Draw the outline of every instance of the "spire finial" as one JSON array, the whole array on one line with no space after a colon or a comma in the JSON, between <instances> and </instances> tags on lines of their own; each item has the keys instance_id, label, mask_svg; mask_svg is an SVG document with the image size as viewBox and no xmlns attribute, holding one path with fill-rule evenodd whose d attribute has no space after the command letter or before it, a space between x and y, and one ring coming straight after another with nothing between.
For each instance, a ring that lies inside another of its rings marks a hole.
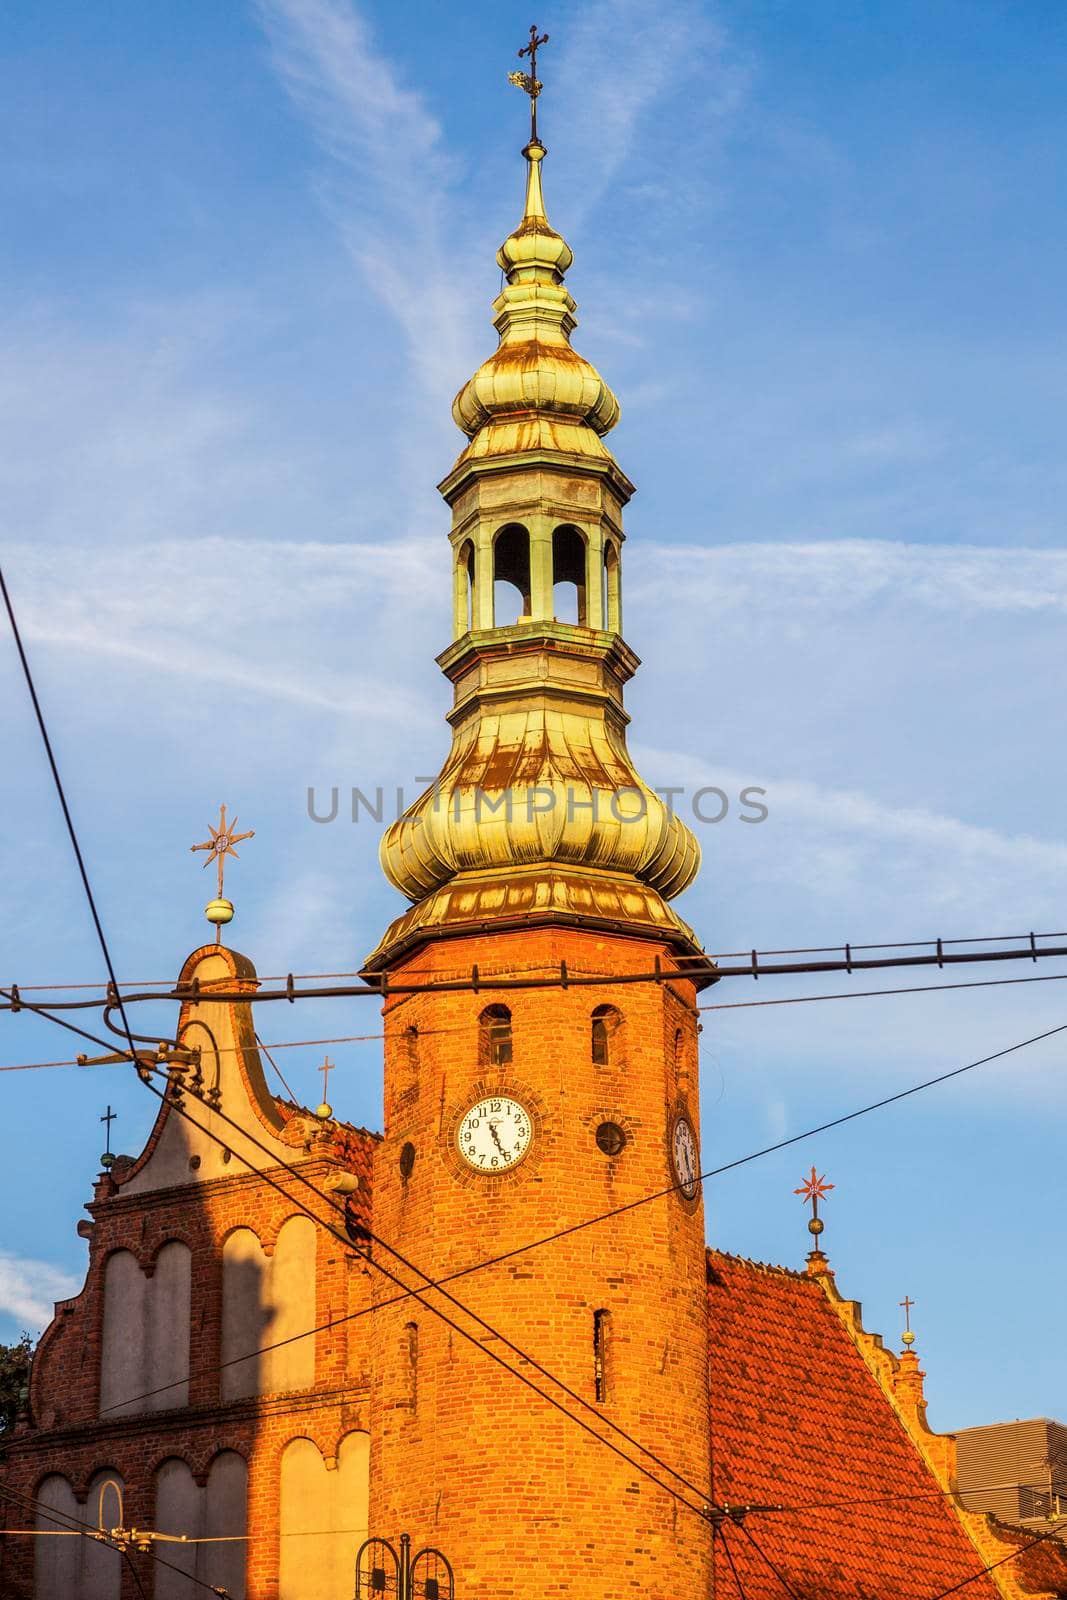
<instances>
[{"instance_id":1,"label":"spire finial","mask_svg":"<svg viewBox=\"0 0 1067 1600\"><path fill-rule=\"evenodd\" d=\"M117 1115L108 1104L104 1115L98 1119L106 1125L106 1140L105 1151L101 1158L101 1165L105 1170L109 1170L115 1162L115 1158L110 1149L111 1123L117 1119Z\"/></svg>"},{"instance_id":2,"label":"spire finial","mask_svg":"<svg viewBox=\"0 0 1067 1600\"><path fill-rule=\"evenodd\" d=\"M899 1304L905 1312L906 1329L902 1336L902 1343L909 1349L915 1342L915 1333L911 1330L910 1321L910 1311L915 1303L907 1294Z\"/></svg>"},{"instance_id":3,"label":"spire finial","mask_svg":"<svg viewBox=\"0 0 1067 1600\"><path fill-rule=\"evenodd\" d=\"M316 1116L323 1120L331 1119L334 1111L327 1098L328 1088L328 1078L330 1071L334 1070L335 1064L331 1062L327 1054L322 1065L318 1070L323 1073L323 1100L316 1109Z\"/></svg>"},{"instance_id":4,"label":"spire finial","mask_svg":"<svg viewBox=\"0 0 1067 1600\"><path fill-rule=\"evenodd\" d=\"M523 90L530 97L531 123L531 144L538 145L537 116L537 104L543 85L537 78L537 52L540 47L550 41L548 34L538 35L536 24L531 24L529 31L529 42L517 52L520 59L529 57L530 71L514 71L508 74L508 81Z\"/></svg>"},{"instance_id":5,"label":"spire finial","mask_svg":"<svg viewBox=\"0 0 1067 1600\"><path fill-rule=\"evenodd\" d=\"M254 837L254 830L236 834L237 820L235 816L227 826L225 804L221 804L219 825L217 829L209 823L210 840L190 846L192 852L202 851L206 852L204 868L213 860L217 863L217 897L210 901L205 910L205 917L216 926L216 944L221 943L222 925L231 921L234 914L233 903L223 896L224 878L224 863L227 855L239 860L237 851L234 847L236 843Z\"/></svg>"},{"instance_id":6,"label":"spire finial","mask_svg":"<svg viewBox=\"0 0 1067 1600\"><path fill-rule=\"evenodd\" d=\"M794 1193L810 1203L812 1208L812 1215L807 1225L809 1233L813 1236L813 1248L807 1258L809 1274L816 1275L829 1269L827 1259L819 1246L819 1238L824 1228L824 1224L818 1213L819 1200L825 1197L836 1186L827 1182L825 1175L819 1176L815 1167L812 1166L810 1175Z\"/></svg>"}]
</instances>

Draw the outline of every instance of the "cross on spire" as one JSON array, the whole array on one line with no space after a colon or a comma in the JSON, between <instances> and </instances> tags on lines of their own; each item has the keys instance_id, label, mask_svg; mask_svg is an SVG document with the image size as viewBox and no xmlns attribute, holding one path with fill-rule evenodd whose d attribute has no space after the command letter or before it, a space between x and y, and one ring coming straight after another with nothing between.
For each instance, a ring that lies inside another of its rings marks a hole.
<instances>
[{"instance_id":1,"label":"cross on spire","mask_svg":"<svg viewBox=\"0 0 1067 1600\"><path fill-rule=\"evenodd\" d=\"M531 142L537 142L537 100L544 85L537 79L537 50L549 41L548 33L538 36L537 24L531 24L529 31L529 42L517 52L520 59L529 57L530 72L514 71L508 74L508 81L523 90L530 97L531 119Z\"/></svg>"},{"instance_id":2,"label":"cross on spire","mask_svg":"<svg viewBox=\"0 0 1067 1600\"><path fill-rule=\"evenodd\" d=\"M328 1092L328 1075L335 1067L327 1055L319 1070L323 1075L323 1100L316 1110L316 1115L324 1120L333 1117L333 1108L328 1102L327 1096Z\"/></svg>"},{"instance_id":3,"label":"cross on spire","mask_svg":"<svg viewBox=\"0 0 1067 1600\"><path fill-rule=\"evenodd\" d=\"M897 1304L905 1311L905 1318L906 1328L902 1338L903 1343L909 1347L914 1343L915 1335L910 1326L910 1310L916 1303L906 1294L904 1299Z\"/></svg>"},{"instance_id":4,"label":"cross on spire","mask_svg":"<svg viewBox=\"0 0 1067 1600\"><path fill-rule=\"evenodd\" d=\"M110 1143L111 1123L118 1118L108 1103L105 1114L98 1119L106 1125L106 1139L105 1152L101 1158L101 1165L108 1170L113 1164L115 1159L110 1150Z\"/></svg>"}]
</instances>

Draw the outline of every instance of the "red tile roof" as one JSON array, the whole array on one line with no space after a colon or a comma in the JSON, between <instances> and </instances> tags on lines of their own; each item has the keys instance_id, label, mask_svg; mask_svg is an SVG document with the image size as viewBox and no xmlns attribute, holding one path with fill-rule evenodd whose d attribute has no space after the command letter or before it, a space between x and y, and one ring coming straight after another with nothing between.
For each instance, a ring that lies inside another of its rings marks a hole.
<instances>
[{"instance_id":1,"label":"red tile roof","mask_svg":"<svg viewBox=\"0 0 1067 1600\"><path fill-rule=\"evenodd\" d=\"M788 1592L745 1535L751 1534L800 1600L929 1600L981 1570L984 1564L816 1279L709 1251L710 1366L713 1418L713 1494L718 1504L781 1504L792 1509L782 1513L750 1513L742 1529L725 1524L725 1536L741 1582L733 1578L721 1537L716 1540L716 1595L734 1600L783 1600ZM962 1600L993 1600L998 1590L985 1575L966 1585Z\"/></svg>"}]
</instances>

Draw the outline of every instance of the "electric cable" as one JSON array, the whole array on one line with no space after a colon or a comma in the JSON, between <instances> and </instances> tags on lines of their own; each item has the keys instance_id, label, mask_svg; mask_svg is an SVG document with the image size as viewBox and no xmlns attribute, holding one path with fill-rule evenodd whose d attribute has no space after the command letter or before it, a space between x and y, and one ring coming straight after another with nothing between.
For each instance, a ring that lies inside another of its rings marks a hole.
<instances>
[{"instance_id":1,"label":"electric cable","mask_svg":"<svg viewBox=\"0 0 1067 1600\"><path fill-rule=\"evenodd\" d=\"M695 1007L700 1013L862 998L895 997L905 995L1061 981L1067 981L1067 972L1018 978L978 980L946 984L932 984L868 991L842 991L809 996L789 996L741 1002L727 1002ZM257 1042L265 1053L277 1050L381 1041L388 1037L383 1033L274 1042L267 1046L257 1037ZM35 1062L0 1065L0 1073L81 1066L90 1067L101 1063L71 1059L51 1062ZM470 1033L472 1025L466 1023L446 1027L417 1029L419 1039L446 1034ZM295 1103L301 1103L286 1083L276 1063L270 1062ZM242 1046L217 1047L216 1054L241 1053ZM19 1009L34 1009L29 1002L21 1001ZM8 990L0 989L1 994L10 994Z\"/></svg>"},{"instance_id":2,"label":"electric cable","mask_svg":"<svg viewBox=\"0 0 1067 1600\"><path fill-rule=\"evenodd\" d=\"M97 910L87 873L49 738L15 616L3 574L0 568L0 587L9 618L38 725L45 748L70 840L75 856L85 893L109 976L110 987L114 998L106 1005L104 1017L106 1025L113 1031L118 1032L112 1025L108 1014L113 1008L119 1012L130 1048L132 1062L137 1063L137 1054L132 1033L126 1014L123 998L119 990L110 953ZM449 1318L437 1307L429 1303L419 1291L408 1289L409 1294L428 1311L436 1316L478 1349L482 1349L507 1371L518 1378L572 1421L577 1423L592 1437L604 1444L623 1460L630 1468L641 1472L687 1509L707 1521L707 1507L694 1506L638 1462L632 1460L614 1444L560 1404L523 1374L512 1368L499 1356ZM495 1330L479 1316L445 1291L445 1298L462 1313L470 1317L489 1332L500 1338L523 1359L532 1365L565 1393L578 1400L588 1409L593 1410L601 1421L607 1422L636 1448L641 1450L660 1465L664 1465L647 1447L643 1446L606 1418L565 1385ZM743 1533L749 1540L793 1600L800 1600L795 1591L762 1549L758 1542L742 1521L739 1525ZM827 1127L840 1125L844 1122L852 1120L857 1116L865 1114L867 1110L880 1108L917 1092L920 1086L913 1087L885 1099L876 1105L843 1117L815 1131L824 1131ZM369 1229L365 1229L367 1237L387 1250L410 1271L418 1272L430 1289L439 1288L428 1276L409 1262L395 1249L376 1237ZM929 1081L920 1087L930 1087L933 1083L945 1081L973 1068L1004 1055L1022 1046L1016 1045L987 1057ZM224 1148L230 1148L212 1130L205 1128L189 1115L179 1099L171 1096L169 1104L186 1120L208 1137L212 1138ZM294 1197L286 1195L285 1190L236 1151L232 1151L253 1172L293 1203L298 1203ZM399 1287L405 1287L400 1279L376 1260L371 1252L366 1252L363 1257ZM326 1199L311 1183L287 1163L278 1163L290 1176L301 1181L321 1199ZM160 1091L146 1076L141 1078L162 1103L167 1103L168 1098L165 1091ZM1067 1025L1065 1024L1025 1042L1033 1043L1054 1033L1063 1032ZM895 964L916 964L922 962L924 957L902 958ZM794 1136L772 1148L781 1148L811 1134ZM322 1226L322 1219L316 1217L305 1204L302 1209ZM333 1227L328 1229L344 1244L349 1242ZM237 1127L226 1115L215 1108L215 1113L232 1126ZM681 1482L688 1482L682 1476L670 1468L665 1468ZM251 1142L255 1144L269 1156L270 1152L252 1137ZM938 965L943 963L942 950L939 940L938 951ZM993 959L1004 958L1004 952L991 953ZM496 987L494 980L487 980L485 987ZM1039 1543L1050 1535L1042 1535L1034 1544ZM561 966L561 979L565 982L565 970ZM702 1494L695 1486L687 1484L695 1492ZM615 1211L630 1210L634 1206L628 1206ZM239 1130L246 1138L250 1137L245 1130ZM636 981L635 975L626 975L632 981ZM701 1174L699 1181L704 1182L706 1175ZM394 992L400 992L400 986L394 986ZM327 1200L333 1210L339 1209ZM946 1590L942 1594L949 1594L955 1590ZM753 952L753 967L755 967L755 952ZM958 958L948 956L949 961ZM758 975L753 969L752 976ZM680 1186L670 1186L672 1190ZM138 1579L138 1589L142 1587ZM955 1585L956 1589L964 1586ZM942 1600L940 1595L935 1600ZM543 986L539 984L529 986Z\"/></svg>"},{"instance_id":3,"label":"electric cable","mask_svg":"<svg viewBox=\"0 0 1067 1600\"><path fill-rule=\"evenodd\" d=\"M490 977L480 974L476 965L469 978L416 982L396 982L383 972L378 983L297 989L295 979L289 973L284 989L259 989L253 998L259 1003L340 998L386 998L419 994L530 991L653 983L668 986L676 983L715 982L725 978L821 974L964 964L1067 957L1067 945L1009 950L996 949L961 953L948 952L940 940L935 954L857 959L852 953L839 961L759 964L757 951L752 952L752 963L732 968L717 966L704 957L701 966L664 966L659 961L649 972L586 973L568 969L566 961L561 961L558 975L541 978ZM189 985L177 985L158 993L125 991L121 1003L127 1005L202 998L199 990ZM110 984L105 998L50 1002L51 1010L113 1009L120 1005L117 985ZM245 1003L250 999L247 991L212 990L209 997L218 1002ZM14 998L0 1010L20 1010L21 995L16 984ZM677 960L698 960L681 956Z\"/></svg>"},{"instance_id":4,"label":"electric cable","mask_svg":"<svg viewBox=\"0 0 1067 1600\"><path fill-rule=\"evenodd\" d=\"M742 1582L725 1534L725 1523L717 1530L721 1538L724 1551L733 1576L740 1600L748 1600L747 1593Z\"/></svg>"},{"instance_id":5,"label":"electric cable","mask_svg":"<svg viewBox=\"0 0 1067 1600\"><path fill-rule=\"evenodd\" d=\"M729 1171L852 1121L1046 1039L1067 1031L1067 1024L1062 1024L959 1067L921 1082L852 1111L695 1175L693 1182L702 1184ZM447 1283L474 1272L490 1268L674 1193L684 1192L682 1184L674 1184L520 1246L460 1269L440 1282ZM25 1002L25 1008L99 1045L107 1042L30 1002ZM368 1313L361 1310L292 1338L296 1339ZM0 986L0 995L7 992Z\"/></svg>"},{"instance_id":6,"label":"electric cable","mask_svg":"<svg viewBox=\"0 0 1067 1600\"><path fill-rule=\"evenodd\" d=\"M132 1061L137 1063L137 1053L122 997L118 987L108 945L96 907L84 862L44 720L8 591L0 569L0 585L41 736L47 753L54 783L61 805L68 832L100 945L114 998L114 1006L109 1006L104 1015L106 1025L114 1031L108 1013L112 1009L118 1010L129 1045ZM466 1339L477 1349L481 1349L506 1371L510 1372L566 1416L624 1460L631 1469L639 1471L670 1494L683 1506L700 1517L705 1519L705 1509L692 1504L638 1463L632 1461L615 1445L541 1389L523 1374L517 1371L473 1335L453 1322L437 1307L432 1305L417 1291L409 1291L415 1300ZM170 1103L183 1117L207 1136L212 1138L224 1148L229 1148L211 1130L204 1128L191 1117L179 1100L172 1097ZM232 1151L253 1172L284 1196L291 1203L299 1203L278 1183L256 1168L238 1152ZM398 1278L373 1257L372 1253L366 1252L363 1257L399 1287L406 1287ZM304 1182L320 1199L324 1199L313 1185L287 1163L280 1163L290 1176ZM166 1093L158 1089L147 1077L142 1077L147 1086L163 1104L167 1099ZM273 1154L243 1130L239 1130L269 1156ZM347 1247L350 1241L336 1229L329 1229ZM316 1217L305 1204L302 1209L322 1226L322 1219ZM229 1118L216 1108L216 1114L229 1122ZM551 1378L562 1388L567 1388L557 1379ZM333 1210L338 1209L327 1201ZM489 1329L488 1323L481 1324Z\"/></svg>"},{"instance_id":7,"label":"electric cable","mask_svg":"<svg viewBox=\"0 0 1067 1600\"><path fill-rule=\"evenodd\" d=\"M1029 1550L1051 1538L1058 1537L1063 1525L1062 1518L1054 1528L1044 1532L1016 1550L975 1572L961 1581L932 1595L928 1600L944 1600L948 1596L956 1593L1002 1566L1017 1559Z\"/></svg>"},{"instance_id":8,"label":"electric cable","mask_svg":"<svg viewBox=\"0 0 1067 1600\"><path fill-rule=\"evenodd\" d=\"M774 1575L785 1592L794 1600L804 1600L767 1554L750 1530L746 1525L746 1520L742 1518L735 1522L744 1537L748 1539L764 1563Z\"/></svg>"},{"instance_id":9,"label":"electric cable","mask_svg":"<svg viewBox=\"0 0 1067 1600\"><path fill-rule=\"evenodd\" d=\"M1033 958L1032 948L1038 940L1067 939L1067 930L1052 932L994 936L971 936L952 939L935 939L854 943L828 947L797 947L756 951L747 950L678 956L679 960L707 964L756 956L758 972L763 975L759 960L775 956L832 954L841 951L856 953L881 950L938 949L945 950L962 945L1026 943L1028 947L1022 954L1026 958ZM288 973L259 976L259 982L309 981L328 980L361 977L360 971ZM18 985L23 992L52 992L106 989L106 984L98 982ZM173 979L157 980L122 980L122 988L172 987ZM555 971L555 964L532 963L524 969L529 972ZM606 974L606 980L614 975Z\"/></svg>"},{"instance_id":10,"label":"electric cable","mask_svg":"<svg viewBox=\"0 0 1067 1600\"><path fill-rule=\"evenodd\" d=\"M631 1468L648 1478L685 1508L706 1521L707 1513L703 1506L694 1505L639 1462L632 1460L624 1451L515 1368L476 1336L456 1323L437 1307L428 1302L420 1290L407 1285L369 1252L363 1250L360 1255L404 1292L400 1298L412 1298L454 1331L545 1400L555 1409L609 1449ZM191 1116L180 1100L158 1088L147 1074L168 1075L141 1059L139 1076L153 1095L200 1132L241 1161L254 1175L285 1198L287 1202L297 1206L347 1248L353 1248L353 1240L325 1220L262 1169L258 1168L241 1152L228 1145L224 1139ZM336 1204L315 1187L298 1169L277 1160L276 1154L216 1107L210 1107L209 1112L237 1129L245 1140L258 1148L288 1175L309 1190L331 1210L343 1215ZM27 1009L62 1026L70 1028L97 1043L106 1042L73 1027L64 1019L52 1017L45 1008L27 1002ZM580 1401L609 1428L628 1438L624 1431L587 1402ZM463 1311L507 1345L511 1342L464 1306ZM542 1368L538 1368L565 1393L572 1393L563 1382ZM367 1229L364 1233L366 1237L396 1255L395 1251ZM438 1287L415 1267L408 1267L423 1277L428 1291ZM633 1441L636 1447L660 1464L651 1450ZM684 1484L685 1479L671 1468L664 1468ZM182 1086L181 1092L199 1099L190 1088ZM696 1486L690 1486L702 1499L704 1493ZM536 1368L537 1364L532 1357L524 1357Z\"/></svg>"},{"instance_id":11,"label":"electric cable","mask_svg":"<svg viewBox=\"0 0 1067 1600\"><path fill-rule=\"evenodd\" d=\"M0 1494L25 1511L32 1509L39 1514L63 1526L61 1518L74 1525L68 1531L118 1552L125 1560L141 1597L145 1600L145 1591L129 1550L112 1541L109 1530L96 1528L66 1512L50 1507L33 1497L22 1493L5 1484L0 1486ZM216 1597L219 1593L218 1588L205 1582L162 1558L152 1549L140 1552L147 1555L157 1564L184 1577L206 1592Z\"/></svg>"}]
</instances>

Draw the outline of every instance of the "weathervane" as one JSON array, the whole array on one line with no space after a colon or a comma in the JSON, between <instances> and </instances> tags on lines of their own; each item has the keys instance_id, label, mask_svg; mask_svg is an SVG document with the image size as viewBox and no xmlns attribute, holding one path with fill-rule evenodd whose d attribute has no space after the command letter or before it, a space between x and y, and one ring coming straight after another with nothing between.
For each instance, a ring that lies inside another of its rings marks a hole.
<instances>
[{"instance_id":1,"label":"weathervane","mask_svg":"<svg viewBox=\"0 0 1067 1600\"><path fill-rule=\"evenodd\" d=\"M814 1247L808 1256L809 1265L817 1269L821 1268L826 1259L819 1246L819 1238L825 1226L818 1214L818 1202L836 1187L831 1183L827 1183L825 1176L818 1176L816 1167L812 1166L810 1175L794 1193L810 1203L812 1208L812 1216L808 1223L808 1230L812 1234Z\"/></svg>"},{"instance_id":2,"label":"weathervane","mask_svg":"<svg viewBox=\"0 0 1067 1600\"><path fill-rule=\"evenodd\" d=\"M898 1304L905 1312L906 1329L902 1336L902 1341L906 1347L910 1349L914 1342L916 1337L910 1326L910 1311L915 1303L907 1294L903 1301Z\"/></svg>"},{"instance_id":3,"label":"weathervane","mask_svg":"<svg viewBox=\"0 0 1067 1600\"><path fill-rule=\"evenodd\" d=\"M217 897L211 901L205 909L205 917L216 926L216 944L221 943L222 925L232 921L234 910L232 902L224 897L224 863L227 856L239 859L235 844L255 836L253 829L239 834L235 832L237 821L236 816L228 825L226 821L226 806L221 804L218 829L209 824L210 840L191 846L191 852L203 851L207 853L203 864L205 869L213 859L217 865Z\"/></svg>"},{"instance_id":4,"label":"weathervane","mask_svg":"<svg viewBox=\"0 0 1067 1600\"><path fill-rule=\"evenodd\" d=\"M549 41L548 33L538 36L536 24L531 24L529 32L529 43L517 52L520 59L529 56L530 72L518 70L508 74L508 81L523 90L530 97L531 119L531 142L538 143L537 124L537 100L544 85L537 79L537 50Z\"/></svg>"}]
</instances>

